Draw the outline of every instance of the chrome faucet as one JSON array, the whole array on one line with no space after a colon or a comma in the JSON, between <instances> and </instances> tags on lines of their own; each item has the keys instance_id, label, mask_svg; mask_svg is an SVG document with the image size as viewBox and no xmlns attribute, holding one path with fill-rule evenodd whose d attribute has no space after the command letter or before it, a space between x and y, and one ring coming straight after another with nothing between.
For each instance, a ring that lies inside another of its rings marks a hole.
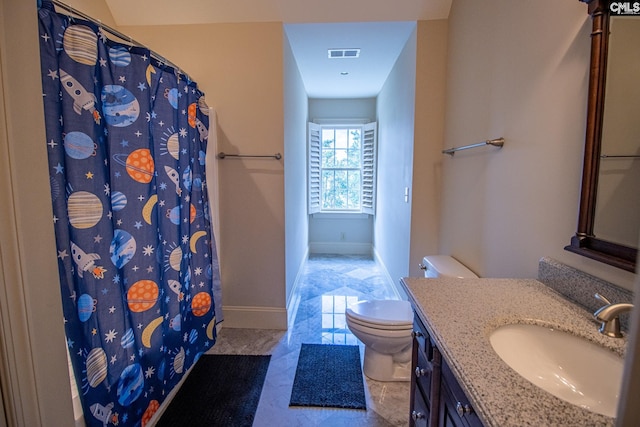
<instances>
[{"instance_id":1,"label":"chrome faucet","mask_svg":"<svg viewBox=\"0 0 640 427\"><path fill-rule=\"evenodd\" d=\"M594 314L595 318L601 322L599 332L610 337L614 337L619 338L623 336L620 329L619 315L632 310L634 306L629 303L620 303L612 304L607 298L596 292L595 298L605 303L606 305L597 310Z\"/></svg>"}]
</instances>

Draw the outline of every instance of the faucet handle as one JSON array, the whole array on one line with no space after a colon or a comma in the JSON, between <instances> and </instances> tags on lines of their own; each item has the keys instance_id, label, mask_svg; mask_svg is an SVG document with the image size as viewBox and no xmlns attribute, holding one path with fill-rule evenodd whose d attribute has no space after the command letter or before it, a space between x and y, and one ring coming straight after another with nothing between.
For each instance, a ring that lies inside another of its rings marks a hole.
<instances>
[{"instance_id":1,"label":"faucet handle","mask_svg":"<svg viewBox=\"0 0 640 427\"><path fill-rule=\"evenodd\" d=\"M597 300L601 301L607 305L611 305L612 303L604 296L599 293L597 293L594 295Z\"/></svg>"}]
</instances>

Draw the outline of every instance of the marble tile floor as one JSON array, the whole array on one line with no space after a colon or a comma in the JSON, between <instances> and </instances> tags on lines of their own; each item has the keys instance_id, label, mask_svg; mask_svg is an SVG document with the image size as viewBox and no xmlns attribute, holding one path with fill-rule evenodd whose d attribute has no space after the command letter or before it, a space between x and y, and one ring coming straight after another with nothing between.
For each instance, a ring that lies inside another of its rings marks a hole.
<instances>
[{"instance_id":1,"label":"marble tile floor","mask_svg":"<svg viewBox=\"0 0 640 427\"><path fill-rule=\"evenodd\" d=\"M351 427L364 426L383 427L408 425L410 382L378 382L364 376L367 411L359 410L327 408L288 407L301 343L317 343L351 345L359 345L363 361L364 346L349 330L346 324L344 313L346 305L355 301L369 299L398 299L392 287L385 278L374 260L363 256L343 255L311 255L305 266L304 274L294 296L297 307L292 325L288 331L226 328L222 327L216 345L207 353L214 354L268 354L272 356L253 426L347 426Z\"/></svg>"}]
</instances>

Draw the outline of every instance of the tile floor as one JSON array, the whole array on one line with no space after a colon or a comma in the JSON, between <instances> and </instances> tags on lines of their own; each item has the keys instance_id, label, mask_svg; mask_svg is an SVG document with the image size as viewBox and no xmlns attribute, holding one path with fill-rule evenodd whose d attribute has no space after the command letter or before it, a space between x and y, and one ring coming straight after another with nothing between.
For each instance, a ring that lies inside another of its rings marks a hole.
<instances>
[{"instance_id":1,"label":"tile floor","mask_svg":"<svg viewBox=\"0 0 640 427\"><path fill-rule=\"evenodd\" d=\"M397 299L391 284L387 281L374 261L368 257L337 255L311 255L305 267L304 275L293 299L298 306L292 326L287 331L240 329L222 328L216 344L208 353L215 354L270 354L272 357L253 426L352 426L408 426L410 383L406 382L377 382L364 376L368 410L335 409L288 407L300 347L302 343L317 343L359 345L362 359L364 347L348 330L344 314L346 305L354 301L366 299Z\"/></svg>"}]
</instances>

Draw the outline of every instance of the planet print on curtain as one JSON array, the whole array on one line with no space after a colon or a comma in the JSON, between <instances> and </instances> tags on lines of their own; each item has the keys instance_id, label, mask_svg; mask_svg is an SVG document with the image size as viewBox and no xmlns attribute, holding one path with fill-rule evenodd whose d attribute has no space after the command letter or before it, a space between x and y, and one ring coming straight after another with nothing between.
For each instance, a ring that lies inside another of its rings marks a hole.
<instances>
[{"instance_id":1,"label":"planet print on curtain","mask_svg":"<svg viewBox=\"0 0 640 427\"><path fill-rule=\"evenodd\" d=\"M164 399L199 357L215 343L216 310L220 303L220 277L206 189L204 160L208 138L208 109L198 85L153 59L150 50L126 46L108 39L94 23L57 14L46 0L39 12L39 34L47 145L60 281L67 344L87 426L145 426Z\"/></svg>"}]
</instances>

